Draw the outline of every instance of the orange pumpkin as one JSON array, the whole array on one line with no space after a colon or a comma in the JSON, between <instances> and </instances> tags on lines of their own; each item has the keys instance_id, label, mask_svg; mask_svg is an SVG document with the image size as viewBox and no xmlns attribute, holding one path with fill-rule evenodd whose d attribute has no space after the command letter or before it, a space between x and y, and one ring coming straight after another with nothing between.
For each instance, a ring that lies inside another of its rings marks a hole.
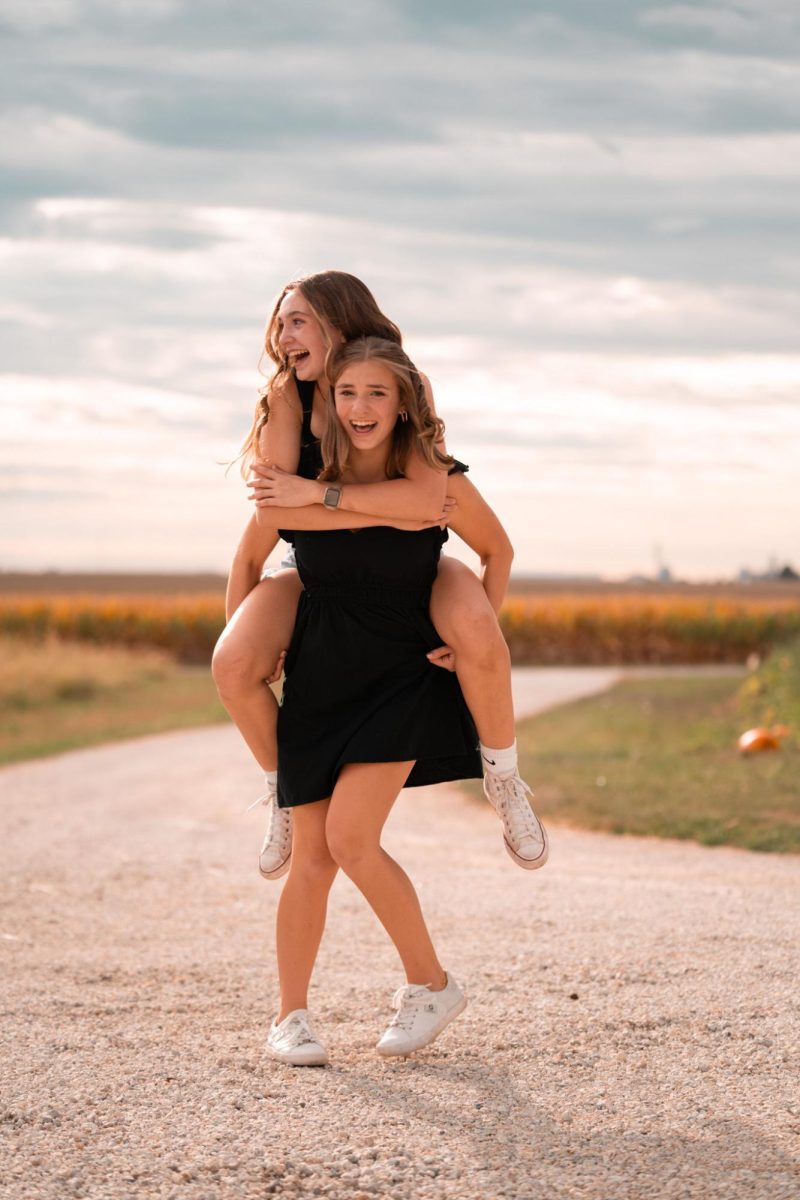
<instances>
[{"instance_id":1,"label":"orange pumpkin","mask_svg":"<svg viewBox=\"0 0 800 1200\"><path fill-rule=\"evenodd\" d=\"M756 727L745 732L739 737L737 745L740 753L745 754L757 753L762 751L778 749L780 744L777 736L769 729L761 727Z\"/></svg>"}]
</instances>

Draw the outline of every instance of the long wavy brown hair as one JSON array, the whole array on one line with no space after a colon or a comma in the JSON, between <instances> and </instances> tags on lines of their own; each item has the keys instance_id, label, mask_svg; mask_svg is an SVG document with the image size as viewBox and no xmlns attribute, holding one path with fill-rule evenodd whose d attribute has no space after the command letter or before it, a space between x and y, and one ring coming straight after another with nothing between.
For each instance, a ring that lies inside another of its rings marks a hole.
<instances>
[{"instance_id":1,"label":"long wavy brown hair","mask_svg":"<svg viewBox=\"0 0 800 1200\"><path fill-rule=\"evenodd\" d=\"M432 413L419 372L400 345L393 341L377 337L362 337L349 342L339 349L331 363L329 373L331 391L327 401L325 429L321 441L323 468L319 478L326 481L339 480L347 466L352 446L351 440L337 414L335 403L335 384L349 364L375 361L384 365L397 377L401 410L405 409L407 420L398 419L394 427L386 465L386 477L391 479L403 476L409 456L415 449L430 466L445 469L453 465L454 459L440 450L438 444L444 440L444 423Z\"/></svg>"},{"instance_id":2,"label":"long wavy brown hair","mask_svg":"<svg viewBox=\"0 0 800 1200\"><path fill-rule=\"evenodd\" d=\"M326 270L321 272L299 277L284 286L274 305L266 327L264 347L258 368L267 356L276 366L259 396L251 428L240 450L242 474L246 476L253 459L258 457L259 434L269 418L270 396L285 385L292 373L278 340L281 330L278 313L283 300L290 291L300 291L320 324L328 346L326 375L336 348L331 335L335 330L346 341L366 336L377 337L401 346L403 338L398 327L383 314L369 288L357 277L342 271Z\"/></svg>"}]
</instances>

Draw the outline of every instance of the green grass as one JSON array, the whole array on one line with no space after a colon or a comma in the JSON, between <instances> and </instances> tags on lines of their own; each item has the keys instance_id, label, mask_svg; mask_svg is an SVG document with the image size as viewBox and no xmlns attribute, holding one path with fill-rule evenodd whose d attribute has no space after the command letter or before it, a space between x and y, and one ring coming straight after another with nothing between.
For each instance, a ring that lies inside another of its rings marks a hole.
<instances>
[{"instance_id":1,"label":"green grass","mask_svg":"<svg viewBox=\"0 0 800 1200\"><path fill-rule=\"evenodd\" d=\"M208 668L181 666L162 653L111 647L82 646L53 639L42 642L30 642L3 638L0 643L0 763L6 764L111 741L227 720Z\"/></svg>"},{"instance_id":2,"label":"green grass","mask_svg":"<svg viewBox=\"0 0 800 1200\"><path fill-rule=\"evenodd\" d=\"M675 678L621 683L602 696L573 703L521 723L518 733L522 774L536 790L536 809L545 820L606 832L688 839L707 845L731 845L756 851L800 852L800 643L779 649L756 674L743 681L729 678ZM736 745L739 734L755 724L785 723L794 731L779 750L749 757L739 755Z\"/></svg>"},{"instance_id":3,"label":"green grass","mask_svg":"<svg viewBox=\"0 0 800 1200\"><path fill-rule=\"evenodd\" d=\"M740 708L743 714L749 715L752 725L770 725L778 723L787 725L794 734L796 743L800 743L800 638L791 643L776 647L758 671L749 677L740 690Z\"/></svg>"}]
</instances>

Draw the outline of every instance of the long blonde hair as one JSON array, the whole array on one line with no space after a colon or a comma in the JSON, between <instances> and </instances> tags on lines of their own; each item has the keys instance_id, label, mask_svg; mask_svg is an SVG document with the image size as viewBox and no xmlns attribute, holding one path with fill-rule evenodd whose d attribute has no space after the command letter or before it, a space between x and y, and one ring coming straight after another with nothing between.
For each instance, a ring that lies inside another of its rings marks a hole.
<instances>
[{"instance_id":1,"label":"long blonde hair","mask_svg":"<svg viewBox=\"0 0 800 1200\"><path fill-rule=\"evenodd\" d=\"M240 451L242 459L242 473L246 476L253 459L258 457L259 434L268 420L271 394L285 385L292 374L287 359L279 344L280 329L279 309L287 294L296 290L301 293L319 322L328 347L325 369L327 375L336 349L331 334L337 331L346 342L364 336L373 336L401 345L403 338L398 327L383 314L369 288L357 277L342 271L326 270L318 273L299 277L284 286L274 305L266 328L264 345L259 368L266 355L275 365L275 369L260 393L251 427Z\"/></svg>"},{"instance_id":2,"label":"long blonde hair","mask_svg":"<svg viewBox=\"0 0 800 1200\"><path fill-rule=\"evenodd\" d=\"M444 440L444 423L432 413L419 372L402 348L396 342L377 337L362 337L349 342L339 349L331 364L329 375L331 391L326 404L326 423L321 442L323 469L319 478L326 481L339 479L347 466L352 444L336 410L334 395L335 384L349 364L373 361L383 364L397 377L401 407L407 414L407 420L398 419L394 427L386 465L386 474L389 479L401 477L404 473L409 455L415 448L430 466L442 469L450 467L454 460L436 445Z\"/></svg>"}]
</instances>

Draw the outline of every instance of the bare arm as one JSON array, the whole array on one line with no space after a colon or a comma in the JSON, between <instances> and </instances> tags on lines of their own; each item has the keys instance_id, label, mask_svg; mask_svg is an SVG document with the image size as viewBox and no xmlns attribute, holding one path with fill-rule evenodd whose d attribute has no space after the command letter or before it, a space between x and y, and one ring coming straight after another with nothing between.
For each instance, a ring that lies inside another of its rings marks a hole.
<instances>
[{"instance_id":1,"label":"bare arm","mask_svg":"<svg viewBox=\"0 0 800 1200\"><path fill-rule=\"evenodd\" d=\"M440 521L406 520L399 518L385 518L367 514L357 514L339 509L332 510L315 504L294 508L257 508L255 518L259 526L276 535L278 528L297 530L318 530L357 529L382 525L413 532L437 525Z\"/></svg>"},{"instance_id":2,"label":"bare arm","mask_svg":"<svg viewBox=\"0 0 800 1200\"><path fill-rule=\"evenodd\" d=\"M497 613L505 598L514 552L510 541L499 519L472 483L462 473L450 477L449 492L458 502L448 525L480 556L482 567L482 583L492 606Z\"/></svg>"},{"instance_id":3,"label":"bare arm","mask_svg":"<svg viewBox=\"0 0 800 1200\"><path fill-rule=\"evenodd\" d=\"M288 381L282 390L274 392L270 399L269 418L260 433L259 444L259 456L282 470L292 473L297 471L300 457L302 420L302 410L294 381Z\"/></svg>"},{"instance_id":4,"label":"bare arm","mask_svg":"<svg viewBox=\"0 0 800 1200\"><path fill-rule=\"evenodd\" d=\"M405 478L370 484L345 484L342 491L340 506L352 513L379 513L385 517L396 517L413 520L435 520L443 516L448 477L446 470L429 466L418 454L413 453L407 462Z\"/></svg>"},{"instance_id":5,"label":"bare arm","mask_svg":"<svg viewBox=\"0 0 800 1200\"><path fill-rule=\"evenodd\" d=\"M406 465L406 478L367 484L347 483L343 485L338 510L346 512L352 517L360 515L371 517L367 524L393 524L398 520L416 522L438 522L446 514L447 474L445 469L431 467L414 453ZM249 485L258 511L272 512L279 508L321 507L329 483L283 473L269 463L255 461L252 465Z\"/></svg>"},{"instance_id":6,"label":"bare arm","mask_svg":"<svg viewBox=\"0 0 800 1200\"><path fill-rule=\"evenodd\" d=\"M265 560L279 540L276 528L271 530L265 524L262 528L254 515L248 523L236 550L229 574L226 593L226 621L230 620L236 610L253 588L258 584Z\"/></svg>"},{"instance_id":7,"label":"bare arm","mask_svg":"<svg viewBox=\"0 0 800 1200\"><path fill-rule=\"evenodd\" d=\"M259 582L265 561L279 541L278 522L259 522L254 514L248 523L236 550L229 574L226 592L226 621L230 618L248 594ZM284 470L297 470L300 452L302 413L298 395L293 384L288 384L284 390L274 392L270 398L269 418L259 434L259 451L262 456L268 457Z\"/></svg>"}]
</instances>

